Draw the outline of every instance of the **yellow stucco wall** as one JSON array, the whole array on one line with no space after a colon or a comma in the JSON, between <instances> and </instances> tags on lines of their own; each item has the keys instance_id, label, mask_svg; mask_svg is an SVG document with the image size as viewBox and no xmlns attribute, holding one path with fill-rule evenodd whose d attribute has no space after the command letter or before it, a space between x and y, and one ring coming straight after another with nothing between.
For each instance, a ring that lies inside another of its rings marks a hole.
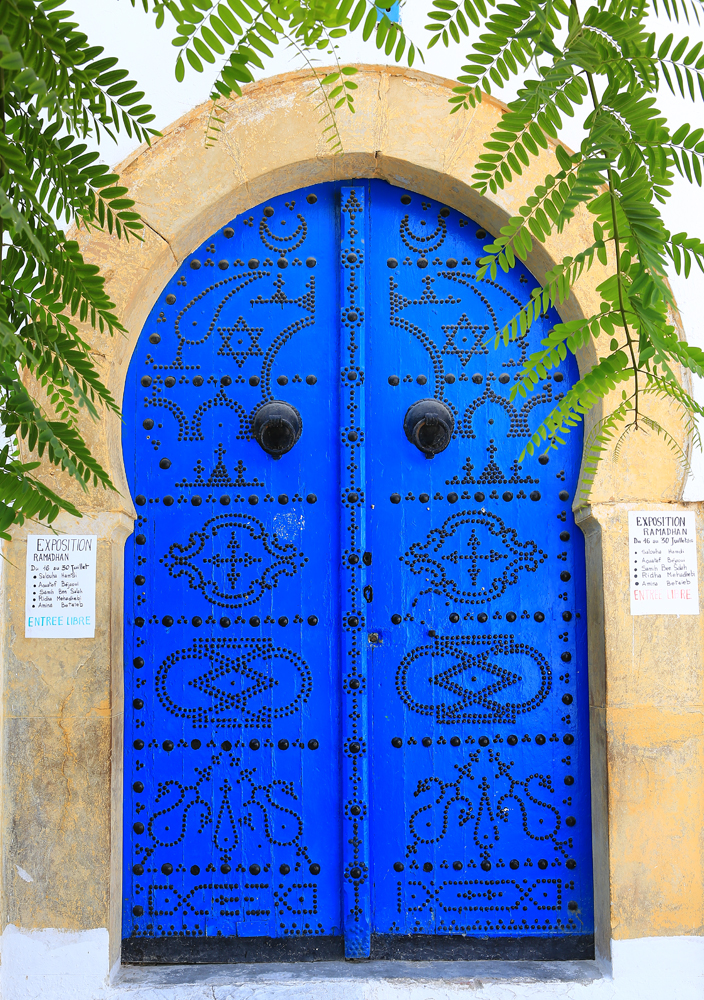
<instances>
[{"instance_id":1,"label":"yellow stucco wall","mask_svg":"<svg viewBox=\"0 0 704 1000\"><path fill-rule=\"evenodd\" d=\"M655 436L631 435L618 462L605 459L588 506L577 513L587 538L595 875L598 949L606 956L611 939L704 933L704 673L701 617L631 617L629 608L627 511L634 508L681 508L684 472L664 443ZM376 177L439 199L496 232L546 172L558 170L552 150L544 151L523 178L506 191L484 198L470 187L474 163L486 135L503 112L500 103L489 99L472 111L449 116L450 82L413 71L367 66L358 74L357 115L340 117L345 156L332 156L322 136L307 74L291 74L253 85L228 105L225 127L215 148L203 148L208 106L197 108L123 163L122 174L148 226L144 242L122 243L98 233L79 236L87 258L100 264L129 335L89 335L104 378L119 400L135 340L157 296L185 256L232 217L277 194L337 178ZM86 495L47 467L41 473L87 513L80 523L61 517L59 528L99 534L98 626L94 640L25 640L23 636L24 567L26 527L7 545L3 584L2 781L3 925L75 929L110 927L112 962L119 956L122 846L122 550L134 516L124 475L118 419L86 425L86 438L118 488L117 494L96 490ZM591 221L582 212L562 234L537 247L528 264L538 279L557 261L591 241ZM605 270L596 264L561 311L564 318L575 318L596 309ZM686 446L682 423L664 404L650 401L651 412ZM596 360L598 344L589 346L577 358L583 373ZM16 866L32 874L33 883L21 878Z\"/></svg>"},{"instance_id":2,"label":"yellow stucco wall","mask_svg":"<svg viewBox=\"0 0 704 1000\"><path fill-rule=\"evenodd\" d=\"M634 616L630 615L629 579L628 510L660 508L658 502L624 503L597 503L576 513L586 537L591 733L593 832L597 934L619 939L704 933L704 677L702 616ZM702 505L696 504L698 535L699 575L704 567L702 548ZM666 509L687 509L683 503Z\"/></svg>"}]
</instances>

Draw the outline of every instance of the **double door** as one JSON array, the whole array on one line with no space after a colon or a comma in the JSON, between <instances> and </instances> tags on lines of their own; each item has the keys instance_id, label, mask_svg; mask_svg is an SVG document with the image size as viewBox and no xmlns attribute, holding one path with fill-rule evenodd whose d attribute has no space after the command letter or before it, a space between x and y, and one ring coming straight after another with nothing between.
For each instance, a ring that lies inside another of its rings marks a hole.
<instances>
[{"instance_id":1,"label":"double door","mask_svg":"<svg viewBox=\"0 0 704 1000\"><path fill-rule=\"evenodd\" d=\"M583 549L570 509L581 458L579 435L559 451L516 462L527 439L578 375L571 357L549 372L534 394L510 400L522 364L549 328L549 315L514 343L494 349L493 337L536 286L526 269L477 282L475 261L488 237L473 221L431 199L378 181L321 185L275 198L224 226L187 259L157 301L141 335L126 379L123 448L138 521L126 547L124 956L127 960L164 961L436 955L587 956L592 932L588 741Z\"/></svg>"}]
</instances>

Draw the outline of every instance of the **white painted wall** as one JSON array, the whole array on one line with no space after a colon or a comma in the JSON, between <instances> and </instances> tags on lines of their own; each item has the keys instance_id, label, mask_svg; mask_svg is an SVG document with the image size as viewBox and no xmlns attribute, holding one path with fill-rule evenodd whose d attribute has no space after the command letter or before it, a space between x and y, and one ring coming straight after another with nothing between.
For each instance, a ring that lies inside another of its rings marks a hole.
<instances>
[{"instance_id":1,"label":"white painted wall","mask_svg":"<svg viewBox=\"0 0 704 1000\"><path fill-rule=\"evenodd\" d=\"M614 942L613 977L590 962L559 963L447 962L302 963L297 965L201 966L124 969L108 982L108 933L105 929L77 932L52 930L22 931L9 925L2 934L2 965L0 969L0 997L4 1000L248 1000L370 1000L459 1000L470 995L478 1000L700 1000L704 994L704 938L675 937Z\"/></svg>"},{"instance_id":2,"label":"white painted wall","mask_svg":"<svg viewBox=\"0 0 704 1000\"><path fill-rule=\"evenodd\" d=\"M48 929L26 931L9 924L3 932L1 941L0 1000L76 1000L90 1000L101 995L107 983L108 973L109 935L106 928L76 932Z\"/></svg>"},{"instance_id":3,"label":"white painted wall","mask_svg":"<svg viewBox=\"0 0 704 1000\"><path fill-rule=\"evenodd\" d=\"M126 0L74 0L70 5L92 42L104 45L107 53L116 55L140 84L156 113L156 127L163 128L209 96L213 77L212 70L199 75L189 68L183 84L176 83L173 68L177 52L171 43L174 32L168 21L160 31L155 29L153 16L142 13L140 0L136 9ZM704 238L704 190L678 179L671 199L664 212L666 225L673 232L683 231ZM671 280L689 341L704 348L704 276L696 268L687 280L673 275ZM468 46L460 45L446 49L440 44L425 54L425 65L417 61L416 66L443 77L456 77L460 72ZM431 36L424 28L429 0L407 0L401 15L407 34L421 48ZM666 89L660 96L660 106L677 126L683 122L698 123L702 118L702 104L675 100ZM364 43L360 40L341 39L340 59L349 62L388 63L394 61L377 50L373 43ZM704 457L698 450L694 455L685 500L704 500ZM283 47L260 77L303 68L302 59L290 50ZM106 162L117 163L133 148L134 143L123 135L116 147L108 141L102 149ZM674 24L675 37L688 34L692 42L704 38L704 26ZM581 140L581 127L575 121L569 122L562 138L569 145L577 149ZM508 101L515 95L512 88L495 95ZM670 26L663 20L660 28L653 26L663 38ZM704 385L697 384L696 397L704 403ZM320 65L330 64L331 59L323 53Z\"/></svg>"}]
</instances>

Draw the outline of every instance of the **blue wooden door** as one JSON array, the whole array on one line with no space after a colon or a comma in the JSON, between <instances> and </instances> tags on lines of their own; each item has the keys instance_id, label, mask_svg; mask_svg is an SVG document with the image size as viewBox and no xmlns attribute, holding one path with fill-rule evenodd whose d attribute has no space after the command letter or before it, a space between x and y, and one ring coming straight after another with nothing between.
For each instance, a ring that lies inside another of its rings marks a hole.
<instances>
[{"instance_id":1,"label":"blue wooden door","mask_svg":"<svg viewBox=\"0 0 704 1000\"><path fill-rule=\"evenodd\" d=\"M508 400L522 361L550 325L546 316L523 341L495 351L485 344L536 284L527 271L476 283L474 262L486 237L473 222L429 199L375 181L321 186L279 197L233 220L186 260L151 311L130 364L125 393L124 460L139 519L126 548L124 959L130 961L217 961L368 956L588 954L592 924L583 552L570 509L580 461L580 442L517 466L522 443L578 373L569 359L527 400Z\"/></svg>"},{"instance_id":2,"label":"blue wooden door","mask_svg":"<svg viewBox=\"0 0 704 1000\"><path fill-rule=\"evenodd\" d=\"M536 285L529 273L520 268L496 281L475 282L475 262L488 238L474 223L423 196L371 187L369 243L369 312L376 326L368 341L367 473L369 573L373 599L367 615L374 641L369 644L373 931L380 935L503 937L583 936L592 930L588 738L583 547L570 510L581 458L578 435L568 448L516 464L526 439L578 375L573 357L551 372L531 397L508 399L526 357L551 325L549 317L534 326L527 340L496 349L486 346ZM448 447L431 458L407 440L403 416L421 400L443 404L455 425Z\"/></svg>"}]
</instances>

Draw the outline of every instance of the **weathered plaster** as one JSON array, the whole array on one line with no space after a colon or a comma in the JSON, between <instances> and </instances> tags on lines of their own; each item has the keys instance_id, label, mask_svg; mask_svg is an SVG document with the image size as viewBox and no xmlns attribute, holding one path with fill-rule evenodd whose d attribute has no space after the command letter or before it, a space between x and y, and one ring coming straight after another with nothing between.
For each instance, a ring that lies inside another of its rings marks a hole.
<instances>
[{"instance_id":1,"label":"weathered plaster","mask_svg":"<svg viewBox=\"0 0 704 1000\"><path fill-rule=\"evenodd\" d=\"M607 958L613 942L648 938L660 942L704 934L702 871L704 826L702 618L631 618L628 603L627 509L678 505L683 486L682 468L663 442L655 436L631 435L618 462L605 458L588 507L578 514L587 538L595 881L598 953ZM377 177L443 200L495 232L547 170L557 170L552 150L545 151L512 189L482 199L471 187L474 160L489 129L502 115L502 106L489 98L471 112L447 115L451 83L414 71L367 66L358 73L357 115L340 117L345 156L332 157L320 134L310 80L300 72L255 84L229 106L219 144L207 151L202 143L208 107L197 108L169 128L151 149L138 149L121 170L148 224L145 241L119 242L99 233L79 234L87 258L100 264L128 334L90 336L101 373L119 400L136 338L158 294L185 255L231 217L276 194L335 178ZM98 628L94 640L25 640L23 636L24 565L26 526L7 547L2 594L3 649L1 758L2 926L51 933L109 933L104 968L116 966L120 943L122 824L122 549L134 515L125 480L118 418L109 417L85 427L86 438L119 490L84 493L45 465L40 473L75 501L86 515L80 523L63 516L56 528L99 534ZM538 280L564 254L574 254L591 240L591 220L582 212L562 234L537 247L529 263ZM561 311L565 319L584 315L598 306L597 286L607 272L596 264ZM651 412L686 446L683 424L664 404L650 399ZM397 989L370 981L352 991L354 996L393 996ZM590 345L577 358L583 373L595 361L598 345ZM559 983L554 996L580 995L586 986ZM253 987L232 985L222 996L249 996ZM660 944L643 949L644 960L654 963ZM305 996L325 995L323 988L301 987ZM461 987L433 989L435 1000ZM511 996L536 995L528 985ZM500 985L486 996L509 996ZM267 986L265 996L278 996L279 986Z\"/></svg>"},{"instance_id":2,"label":"weathered plaster","mask_svg":"<svg viewBox=\"0 0 704 1000\"><path fill-rule=\"evenodd\" d=\"M612 939L640 938L649 935L704 934L704 672L702 658L704 635L702 616L631 616L629 596L628 511L658 504L598 504L578 512L577 519L586 534L590 668L590 696L595 882L598 945L605 955L607 925ZM687 505L697 510L699 531L699 574L704 570L701 505ZM686 508L680 503L667 510Z\"/></svg>"},{"instance_id":3,"label":"weathered plaster","mask_svg":"<svg viewBox=\"0 0 704 1000\"><path fill-rule=\"evenodd\" d=\"M122 630L123 542L132 529L132 521L124 514L107 512L77 520L60 516L54 527L58 530L98 534L96 608L100 609L95 638L64 641L25 639L23 626L26 535L37 530L35 525L25 525L4 548L3 620L6 624L2 717L3 800L2 831L3 923L24 928L58 927L72 931L108 926L113 910L113 931L119 931L121 883Z\"/></svg>"}]
</instances>

